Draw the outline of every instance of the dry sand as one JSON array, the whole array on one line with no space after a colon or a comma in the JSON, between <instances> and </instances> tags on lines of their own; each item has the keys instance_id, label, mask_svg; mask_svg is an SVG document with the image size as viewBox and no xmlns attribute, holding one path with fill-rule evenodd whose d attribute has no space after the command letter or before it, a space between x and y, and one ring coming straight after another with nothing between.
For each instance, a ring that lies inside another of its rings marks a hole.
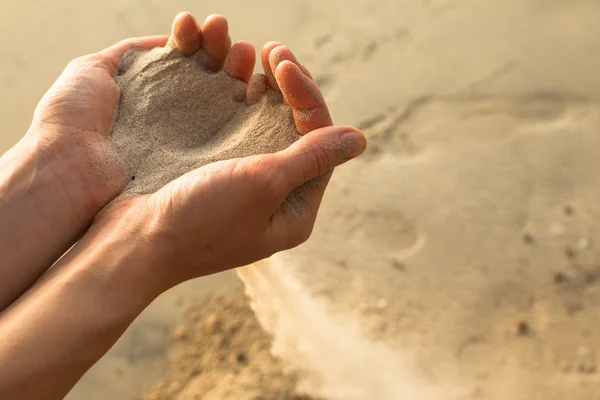
<instances>
[{"instance_id":1,"label":"dry sand","mask_svg":"<svg viewBox=\"0 0 600 400\"><path fill-rule=\"evenodd\" d=\"M375 146L362 160L338 172L325 201L320 224L309 244L244 271L243 276L256 299L278 298L277 307L264 300L254 306L263 322L275 336L275 352L298 368L314 372L321 379L314 391L332 399L380 399L410 398L419 399L600 399L598 316L600 312L599 260L600 182L600 158L593 154L600 146L600 106L589 101L540 96L529 98L486 99L470 100L447 98L422 103L387 135L389 121L397 121L397 114L392 113L371 129ZM374 171L381 180L395 185L371 186ZM298 331L297 322L311 319L311 325ZM444 388L443 393L428 393L431 387ZM388 347L378 353L369 344ZM366 369L382 371L376 374L358 373ZM388 392L373 394L378 387L387 387Z\"/></svg>"},{"instance_id":2,"label":"dry sand","mask_svg":"<svg viewBox=\"0 0 600 400\"><path fill-rule=\"evenodd\" d=\"M246 105L246 84L231 77L225 71L215 73L206 68L206 55L201 51L190 57L184 57L177 49L159 48L150 51L130 50L122 60L116 80L121 91L121 95L116 119L113 124L110 137L111 147L126 167L129 181L123 192L127 195L152 193L178 177L197 168L217 161L275 152L286 148L300 137L293 121L291 108L283 104L283 97L270 88L259 100L257 95L250 93L248 97L257 100L253 105ZM257 90L252 85L248 91Z\"/></svg>"},{"instance_id":3,"label":"dry sand","mask_svg":"<svg viewBox=\"0 0 600 400\"><path fill-rule=\"evenodd\" d=\"M271 338L262 328L254 316L245 295L241 293L222 295L206 295L194 300L193 306L188 310L184 323L171 331L171 339L175 344L171 352L168 372L144 400L185 400L189 399L222 400L317 400L297 393L297 379L293 373L285 373L282 362L271 355Z\"/></svg>"},{"instance_id":4,"label":"dry sand","mask_svg":"<svg viewBox=\"0 0 600 400\"><path fill-rule=\"evenodd\" d=\"M22 135L36 102L69 59L127 37L164 31L175 13L185 8L200 16L219 11L229 17L234 38L245 38L258 45L274 39L292 46L321 85L336 122L360 125L371 139L368 155L338 170L328 193L313 238L306 246L242 272L257 300L253 306L274 337L274 349L288 365L318 376L303 383L317 392L341 400L533 399L600 399L599 288L598 283L600 207L598 137L600 126L600 3L591 1L527 0L330 0L258 1L247 7L234 0L218 2L109 0L86 4L73 0L40 3L31 11L28 3L8 0L0 4L0 33L12 39L0 43L0 53L7 57L0 67L0 118L6 125L6 147ZM228 274L187 284L166 294L147 310L105 358L85 376L68 398L129 400L147 392L165 371L171 329L183 321L182 312L197 292L240 292L239 282ZM27 15L28 25L14 15Z\"/></svg>"}]
</instances>

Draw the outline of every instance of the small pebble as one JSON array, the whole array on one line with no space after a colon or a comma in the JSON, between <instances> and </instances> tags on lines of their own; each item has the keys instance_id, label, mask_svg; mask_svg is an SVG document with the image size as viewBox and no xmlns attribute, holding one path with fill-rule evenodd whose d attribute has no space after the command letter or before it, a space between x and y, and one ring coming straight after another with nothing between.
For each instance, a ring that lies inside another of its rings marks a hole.
<instances>
[{"instance_id":1,"label":"small pebble","mask_svg":"<svg viewBox=\"0 0 600 400\"><path fill-rule=\"evenodd\" d=\"M186 339L187 335L187 331L185 327L183 326L178 326L173 332L171 336L172 340L177 341L177 342Z\"/></svg>"},{"instance_id":2,"label":"small pebble","mask_svg":"<svg viewBox=\"0 0 600 400\"><path fill-rule=\"evenodd\" d=\"M585 250L589 248L590 246L590 240L585 238L581 238L578 242L578 248L582 250Z\"/></svg>"},{"instance_id":3,"label":"small pebble","mask_svg":"<svg viewBox=\"0 0 600 400\"><path fill-rule=\"evenodd\" d=\"M550 234L557 236L563 235L565 232L565 228L562 224L556 223L552 223L549 229Z\"/></svg>"},{"instance_id":4,"label":"small pebble","mask_svg":"<svg viewBox=\"0 0 600 400\"><path fill-rule=\"evenodd\" d=\"M595 275L589 272L588 272L584 274L584 278L586 283L588 284L592 284L596 282L596 278L597 279Z\"/></svg>"},{"instance_id":5,"label":"small pebble","mask_svg":"<svg viewBox=\"0 0 600 400\"><path fill-rule=\"evenodd\" d=\"M571 206L566 206L564 209L564 211L565 215L570 216L574 214L575 212L574 208Z\"/></svg>"},{"instance_id":6,"label":"small pebble","mask_svg":"<svg viewBox=\"0 0 600 400\"><path fill-rule=\"evenodd\" d=\"M568 245L565 249L565 256L569 259L573 259L577 257L577 254L573 248L569 246Z\"/></svg>"},{"instance_id":7,"label":"small pebble","mask_svg":"<svg viewBox=\"0 0 600 400\"><path fill-rule=\"evenodd\" d=\"M588 355L589 351L589 349L588 348L584 346L580 346L577 351L578 355L580 356L584 356Z\"/></svg>"},{"instance_id":8,"label":"small pebble","mask_svg":"<svg viewBox=\"0 0 600 400\"><path fill-rule=\"evenodd\" d=\"M406 271L406 267L404 264L397 260L392 260L391 265L394 269L400 272L404 272Z\"/></svg>"},{"instance_id":9,"label":"small pebble","mask_svg":"<svg viewBox=\"0 0 600 400\"><path fill-rule=\"evenodd\" d=\"M523 241L527 244L534 244L534 240L533 236L529 233L526 233L523 237Z\"/></svg>"},{"instance_id":10,"label":"small pebble","mask_svg":"<svg viewBox=\"0 0 600 400\"><path fill-rule=\"evenodd\" d=\"M567 279L563 272L555 272L552 277L552 280L554 284L562 284L567 282Z\"/></svg>"},{"instance_id":11,"label":"small pebble","mask_svg":"<svg viewBox=\"0 0 600 400\"><path fill-rule=\"evenodd\" d=\"M242 364L246 364L248 360L246 354L242 352L241 352L237 354L236 359L237 363Z\"/></svg>"},{"instance_id":12,"label":"small pebble","mask_svg":"<svg viewBox=\"0 0 600 400\"><path fill-rule=\"evenodd\" d=\"M384 298L382 298L378 300L376 304L376 307L380 309L384 309L387 308L388 304L388 301Z\"/></svg>"},{"instance_id":13,"label":"small pebble","mask_svg":"<svg viewBox=\"0 0 600 400\"><path fill-rule=\"evenodd\" d=\"M582 362L580 363L579 363L577 368L579 373L584 374L593 374L595 373L597 369L595 365L594 365L590 362Z\"/></svg>"},{"instance_id":14,"label":"small pebble","mask_svg":"<svg viewBox=\"0 0 600 400\"><path fill-rule=\"evenodd\" d=\"M525 321L520 321L517 323L516 332L518 336L523 336L527 335L530 331L530 329L528 323Z\"/></svg>"}]
</instances>

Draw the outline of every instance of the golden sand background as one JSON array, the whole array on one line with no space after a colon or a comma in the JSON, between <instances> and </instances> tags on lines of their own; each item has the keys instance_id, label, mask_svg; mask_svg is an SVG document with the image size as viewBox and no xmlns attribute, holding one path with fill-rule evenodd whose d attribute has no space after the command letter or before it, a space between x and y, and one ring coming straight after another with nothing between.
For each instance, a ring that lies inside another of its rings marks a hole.
<instances>
[{"instance_id":1,"label":"golden sand background","mask_svg":"<svg viewBox=\"0 0 600 400\"><path fill-rule=\"evenodd\" d=\"M534 123L553 109L559 114L573 105L583 104L595 114L600 96L600 2L579 0L378 0L303 0L241 2L232 0L216 2L139 0L107 0L99 2L64 0L31 3L12 0L4 0L0 5L0 54L4 55L0 69L0 119L3 123L0 149L4 150L16 142L26 130L36 103L70 59L105 47L123 38L167 32L172 18L178 11L187 10L201 18L214 12L228 16L233 39L248 39L258 47L270 40L277 40L290 46L307 65L321 85L337 123L358 125L374 135L380 123L393 125L400 110L418 109L422 111L411 129L418 131L429 127L460 126L448 104L460 99L468 101L467 114L474 108L485 114L486 110L519 104L520 99L534 99ZM164 367L168 327L175 325L192 297L202 291L239 291L240 284L232 273L183 285L157 301L133 326L109 354L80 383L69 399L131 399L150 387ZM490 118L479 118L469 126L468 132L496 132L502 118L494 115ZM589 129L593 124L578 126L577 112L567 116L572 129ZM444 144L447 138L430 134L431 145ZM579 200L584 207L594 203L594 192L589 192L590 197ZM473 363L485 362L485 357L473 357ZM434 104L423 112L420 104ZM569 156L575 160L582 155L575 153ZM589 380L593 386L598 377Z\"/></svg>"}]
</instances>

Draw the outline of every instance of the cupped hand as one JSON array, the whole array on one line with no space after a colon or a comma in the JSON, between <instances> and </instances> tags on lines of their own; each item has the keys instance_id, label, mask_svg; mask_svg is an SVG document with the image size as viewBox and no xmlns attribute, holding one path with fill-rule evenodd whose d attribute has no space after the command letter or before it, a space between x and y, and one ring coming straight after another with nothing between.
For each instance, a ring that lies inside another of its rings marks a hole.
<instances>
[{"instance_id":1,"label":"cupped hand","mask_svg":"<svg viewBox=\"0 0 600 400\"><path fill-rule=\"evenodd\" d=\"M292 107L297 129L303 137L289 148L278 153L217 162L195 170L177 179L151 195L137 195L118 199L98 216L92 229L97 236L101 232L126 231L155 269L153 273L158 274L167 288L189 279L252 263L280 251L294 247L308 239L312 231L323 195L334 168L360 154L366 148L366 139L360 131L351 127L333 127L328 109L321 93L310 74L286 46L271 41L262 50L262 59L265 75L252 81L264 81L264 92L268 86L282 93L287 103ZM234 77L248 84L254 68L254 48L248 42L237 42L230 50L224 17L212 16L212 24L221 27L221 36L222 50L215 46L207 52L221 55L220 61L215 62L215 69L222 67ZM175 42L185 54L192 54L203 45L199 37L206 39L206 32L193 36L196 26L189 14L183 14L175 21L174 32L186 32L191 39Z\"/></svg>"},{"instance_id":2,"label":"cupped hand","mask_svg":"<svg viewBox=\"0 0 600 400\"><path fill-rule=\"evenodd\" d=\"M119 194L125 182L122 166L108 155L108 138L119 100L119 89L114 78L117 73L119 62L124 53L134 46L148 49L166 44L169 36L160 36L128 39L97 53L80 57L71 61L58 79L44 96L36 108L31 126L23 140L25 142L34 143L38 165L45 166L65 165L65 168L56 168L61 171L61 176L56 176L55 191L65 191L59 198L69 198L74 208L81 208L79 215L89 222L102 207ZM61 181L78 182L79 184L60 185Z\"/></svg>"},{"instance_id":3,"label":"cupped hand","mask_svg":"<svg viewBox=\"0 0 600 400\"><path fill-rule=\"evenodd\" d=\"M125 236L130 238L138 250L148 261L150 273L159 276L164 286L161 291L186 280L249 264L283 250L297 246L310 237L329 175L333 168L360 154L365 149L365 138L361 132L351 127L325 127L311 132L287 149L278 153L218 162L195 170L170 183L154 194L130 197L114 203L99 215L92 229L97 237L116 231L126 232Z\"/></svg>"},{"instance_id":4,"label":"cupped hand","mask_svg":"<svg viewBox=\"0 0 600 400\"><path fill-rule=\"evenodd\" d=\"M189 13L181 13L175 19L171 36L127 40L96 54L83 57L72 62L41 102L36 112L30 135L38 135L39 154L47 158L61 158L72 164L72 171L82 175L82 184L65 190L79 190L90 199L91 209L97 208L117 196L126 182L120 164L107 157L108 135L120 93L114 79L121 57L132 46L150 48L163 45L176 46L187 56L202 48L209 58L209 67L216 71L222 69L235 78L248 83L280 91L292 109L298 132L304 136L289 148L278 153L220 162L192 171L167 185L154 194L122 198L106 207L97 217L86 236L97 238L115 231L125 232L132 247L151 262L167 288L185 280L248 264L302 243L310 236L324 192L334 167L360 154L366 146L364 134L352 127L334 127L322 95L309 73L287 47L275 42L267 43L260 57L266 74L250 83L254 65L254 47L248 42L230 43L227 20L220 16L210 16L201 28ZM253 95L260 95L260 91L252 90Z\"/></svg>"}]
</instances>

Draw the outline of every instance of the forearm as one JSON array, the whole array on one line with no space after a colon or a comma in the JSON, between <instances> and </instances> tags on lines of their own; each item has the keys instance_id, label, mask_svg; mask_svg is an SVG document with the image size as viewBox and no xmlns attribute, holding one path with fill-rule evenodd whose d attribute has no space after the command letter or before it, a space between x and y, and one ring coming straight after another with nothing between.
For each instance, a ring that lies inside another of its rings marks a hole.
<instances>
[{"instance_id":1,"label":"forearm","mask_svg":"<svg viewBox=\"0 0 600 400\"><path fill-rule=\"evenodd\" d=\"M31 286L75 241L89 225L94 214L89 216L77 211L88 205L74 203L77 199L72 198L64 188L81 186L78 176L73 171L67 159L42 160L39 154L38 145L34 138L26 137L0 158L0 255L0 311L7 307Z\"/></svg>"},{"instance_id":2,"label":"forearm","mask_svg":"<svg viewBox=\"0 0 600 400\"><path fill-rule=\"evenodd\" d=\"M0 316L0 395L12 399L61 399L90 367L111 347L140 312L162 291L161 282L145 269L151 267L132 240L137 232L119 233L98 231L89 233L38 283Z\"/></svg>"}]
</instances>

